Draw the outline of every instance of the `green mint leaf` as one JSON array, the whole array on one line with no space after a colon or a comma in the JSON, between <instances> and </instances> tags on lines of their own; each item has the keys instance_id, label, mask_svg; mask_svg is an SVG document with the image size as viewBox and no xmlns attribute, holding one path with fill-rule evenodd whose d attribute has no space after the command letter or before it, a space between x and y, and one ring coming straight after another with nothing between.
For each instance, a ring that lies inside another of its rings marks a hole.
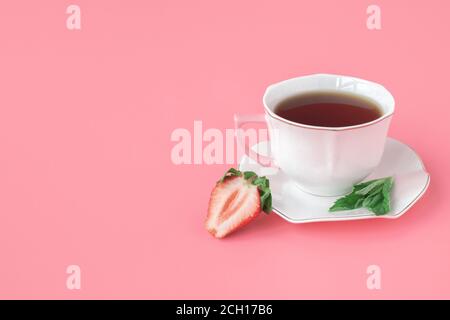
<instances>
[{"instance_id":1,"label":"green mint leaf","mask_svg":"<svg viewBox=\"0 0 450 320\"><path fill-rule=\"evenodd\" d=\"M378 206L382 203L383 198L382 194L378 193L364 199L362 206L366 208L374 208Z\"/></svg>"},{"instance_id":2,"label":"green mint leaf","mask_svg":"<svg viewBox=\"0 0 450 320\"><path fill-rule=\"evenodd\" d=\"M351 193L343 197L338 199L329 210L331 212L346 210L350 210L355 209L361 207L362 203L363 199L364 200L363 196L359 195L354 192Z\"/></svg>"},{"instance_id":3,"label":"green mint leaf","mask_svg":"<svg viewBox=\"0 0 450 320\"><path fill-rule=\"evenodd\" d=\"M364 188L370 184L372 182L370 181L366 181L368 182L364 182L353 186L353 188L352 193L353 191L355 192L360 190Z\"/></svg>"},{"instance_id":4,"label":"green mint leaf","mask_svg":"<svg viewBox=\"0 0 450 320\"><path fill-rule=\"evenodd\" d=\"M270 186L269 184L269 180L264 176L262 177L257 177L253 182L254 185L262 187L269 188Z\"/></svg>"},{"instance_id":5,"label":"green mint leaf","mask_svg":"<svg viewBox=\"0 0 450 320\"><path fill-rule=\"evenodd\" d=\"M360 197L357 201L354 206L355 210L357 208L361 208L363 206L364 198L365 197Z\"/></svg>"},{"instance_id":6,"label":"green mint leaf","mask_svg":"<svg viewBox=\"0 0 450 320\"><path fill-rule=\"evenodd\" d=\"M355 192L360 195L367 195L381 186L381 188L384 182L384 179L381 179L377 180L372 180L374 181L368 184L364 187L359 189L356 191Z\"/></svg>"},{"instance_id":7,"label":"green mint leaf","mask_svg":"<svg viewBox=\"0 0 450 320\"><path fill-rule=\"evenodd\" d=\"M383 204L382 202L384 212L386 213L390 211L391 209L390 192L391 192L394 181L392 177L390 177L383 186L382 192L383 196Z\"/></svg>"},{"instance_id":8,"label":"green mint leaf","mask_svg":"<svg viewBox=\"0 0 450 320\"><path fill-rule=\"evenodd\" d=\"M244 177L247 181L248 180L254 177L257 177L256 173L255 173L251 171L248 171L244 172Z\"/></svg>"},{"instance_id":9,"label":"green mint leaf","mask_svg":"<svg viewBox=\"0 0 450 320\"><path fill-rule=\"evenodd\" d=\"M272 211L272 197L271 193L269 180L265 176L259 177L255 172L249 171L242 172L234 168L229 168L223 176L218 182L219 183L223 182L226 178L236 176L241 176L250 183L256 186L260 195L260 200L261 210L268 214Z\"/></svg>"},{"instance_id":10,"label":"green mint leaf","mask_svg":"<svg viewBox=\"0 0 450 320\"><path fill-rule=\"evenodd\" d=\"M242 172L234 168L230 168L230 169L226 171L226 172L218 182L219 183L224 181L227 177L236 176L241 176L242 174Z\"/></svg>"},{"instance_id":11,"label":"green mint leaf","mask_svg":"<svg viewBox=\"0 0 450 320\"><path fill-rule=\"evenodd\" d=\"M271 193L269 180L264 176L260 177L258 177L252 181L253 184L258 187L258 188L260 195L261 210L265 212L266 213L270 213L272 210L272 197Z\"/></svg>"},{"instance_id":12,"label":"green mint leaf","mask_svg":"<svg viewBox=\"0 0 450 320\"><path fill-rule=\"evenodd\" d=\"M271 194L270 189L267 188L262 190L259 187L260 193L260 197L261 207L262 211L263 211L268 214L269 213L272 211L272 198Z\"/></svg>"},{"instance_id":13,"label":"green mint leaf","mask_svg":"<svg viewBox=\"0 0 450 320\"><path fill-rule=\"evenodd\" d=\"M351 210L363 207L371 211L377 215L383 215L389 212L391 208L391 199L390 194L394 181L392 177L385 177L387 178L378 179L365 182L355 185L351 193L338 199L329 210L331 212L346 210Z\"/></svg>"}]
</instances>

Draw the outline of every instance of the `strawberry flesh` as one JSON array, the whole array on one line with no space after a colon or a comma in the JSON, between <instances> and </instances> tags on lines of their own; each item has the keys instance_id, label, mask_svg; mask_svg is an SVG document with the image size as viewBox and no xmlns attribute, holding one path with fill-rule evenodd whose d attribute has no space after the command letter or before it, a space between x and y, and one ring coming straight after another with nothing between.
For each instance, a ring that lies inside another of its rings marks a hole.
<instances>
[{"instance_id":1,"label":"strawberry flesh","mask_svg":"<svg viewBox=\"0 0 450 320\"><path fill-rule=\"evenodd\" d=\"M259 214L261 210L260 195L257 187L241 176L232 176L227 178L216 185L211 194L206 222L206 229L214 236L218 238L222 238L232 232L248 223Z\"/></svg>"}]
</instances>

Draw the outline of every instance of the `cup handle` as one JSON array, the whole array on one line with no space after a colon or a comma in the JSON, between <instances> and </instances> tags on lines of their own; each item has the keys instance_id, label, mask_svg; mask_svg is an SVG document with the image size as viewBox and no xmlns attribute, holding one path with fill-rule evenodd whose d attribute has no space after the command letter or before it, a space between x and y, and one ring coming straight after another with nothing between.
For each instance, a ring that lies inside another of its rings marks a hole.
<instances>
[{"instance_id":1,"label":"cup handle","mask_svg":"<svg viewBox=\"0 0 450 320\"><path fill-rule=\"evenodd\" d=\"M242 134L243 128L242 130L243 125L250 123L266 123L265 114L248 115L234 114L235 133L237 142L243 149L246 156L253 160L261 166L266 167L278 168L274 162L274 159L271 157L262 155L252 150L248 142L243 139Z\"/></svg>"}]
</instances>

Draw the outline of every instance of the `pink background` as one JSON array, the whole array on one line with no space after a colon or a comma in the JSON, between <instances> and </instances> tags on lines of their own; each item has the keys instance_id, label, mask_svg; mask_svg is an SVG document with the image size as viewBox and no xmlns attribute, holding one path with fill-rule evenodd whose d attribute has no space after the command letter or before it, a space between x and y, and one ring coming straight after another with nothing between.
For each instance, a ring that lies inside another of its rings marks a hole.
<instances>
[{"instance_id":1,"label":"pink background","mask_svg":"<svg viewBox=\"0 0 450 320\"><path fill-rule=\"evenodd\" d=\"M450 206L448 195L450 176L449 120L448 101L450 64L449 21L450 2L446 0L270 1L170 1L166 0L138 1L9 1L0 3L0 298L446 298L450 298ZM202 120L205 128L232 128L232 114L262 112L261 97L266 86L283 79L318 72L348 74L379 82L391 89L398 105L389 135L411 145L421 155L432 179L428 193L401 219L291 225L274 214L262 217L240 232L222 241L213 239L203 228L209 194L216 179L224 172L228 165L173 165L170 159L172 131L177 128L192 129L194 120ZM66 6L76 2L82 11L82 31L69 31L66 27ZM372 263L382 267L382 290L372 292L366 288L366 267ZM369 31L366 27L366 7L373 2L382 9L382 31ZM82 290L66 289L66 266L74 264L82 267Z\"/></svg>"}]
</instances>

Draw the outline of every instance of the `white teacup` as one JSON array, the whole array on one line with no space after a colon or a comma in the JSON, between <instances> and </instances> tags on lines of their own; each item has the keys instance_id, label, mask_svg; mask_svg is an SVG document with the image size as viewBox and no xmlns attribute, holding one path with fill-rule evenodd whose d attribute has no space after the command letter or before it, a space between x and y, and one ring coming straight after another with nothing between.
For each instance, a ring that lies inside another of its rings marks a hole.
<instances>
[{"instance_id":1,"label":"white teacup","mask_svg":"<svg viewBox=\"0 0 450 320\"><path fill-rule=\"evenodd\" d=\"M323 196L336 196L350 192L353 185L361 181L371 173L378 165L382 156L390 122L394 112L395 103L393 97L387 89L376 83L348 76L325 74L315 74L291 79L274 84L267 88L263 98L265 114L257 115L235 115L235 122L236 128L241 128L245 123L266 121L269 131L271 156L267 157L255 153L249 146L245 146L245 151L248 156L264 166L274 166L279 168L293 180L299 188L312 194ZM274 110L277 105L287 98L312 91L332 91L343 92L372 100L379 106L382 116L373 121L357 125L344 127L322 127L300 124L283 118L275 114Z\"/></svg>"}]
</instances>

